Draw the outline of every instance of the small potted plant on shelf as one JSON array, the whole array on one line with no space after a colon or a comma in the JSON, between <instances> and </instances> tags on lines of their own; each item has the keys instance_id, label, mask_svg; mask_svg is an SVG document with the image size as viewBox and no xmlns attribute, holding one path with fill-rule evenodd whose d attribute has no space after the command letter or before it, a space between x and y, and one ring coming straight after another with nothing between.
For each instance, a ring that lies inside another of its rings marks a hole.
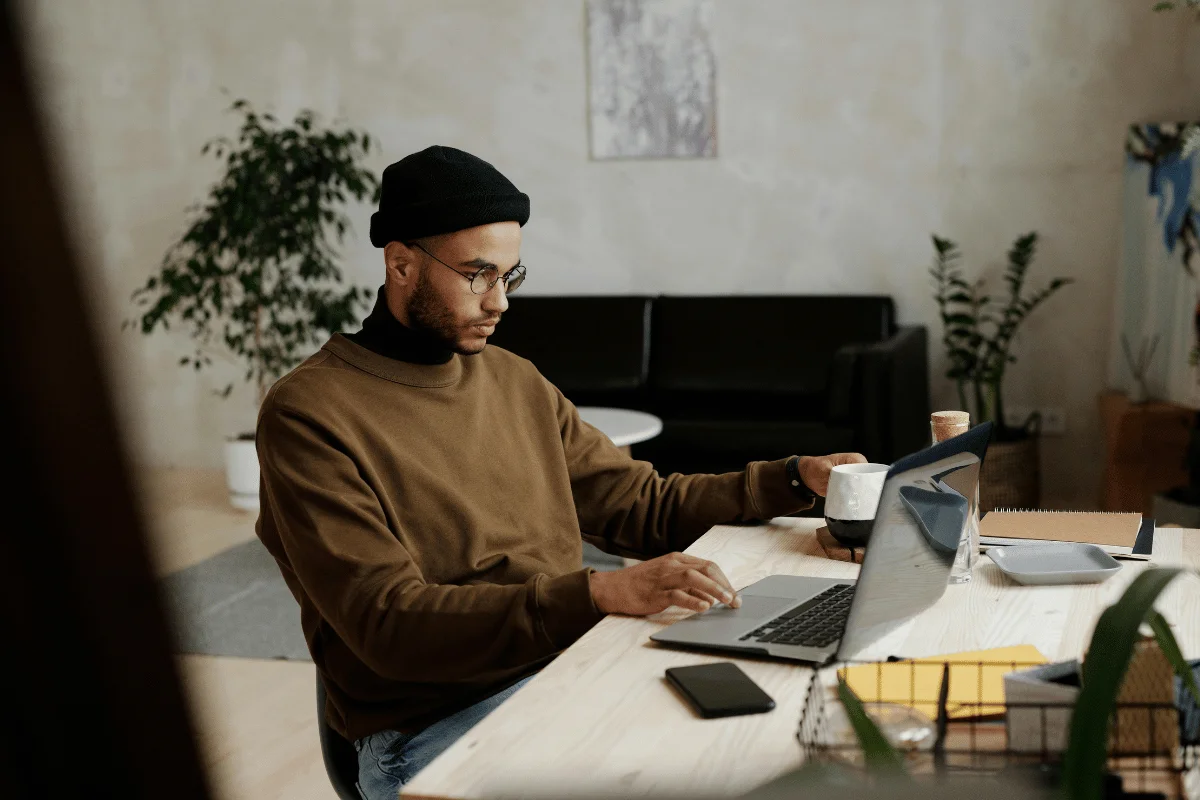
<instances>
[{"instance_id":1,"label":"small potted plant on shelf","mask_svg":"<svg viewBox=\"0 0 1200 800\"><path fill-rule=\"evenodd\" d=\"M948 361L946 376L956 383L960 409L970 412L975 422L993 421L995 430L980 482L980 504L983 511L1002 506L1036 507L1040 501L1038 436L1041 418L1035 413L1015 427L1006 423L1002 385L1009 366L1017 360L1012 351L1016 333L1031 313L1072 280L1058 277L1037 291L1025 292L1026 277L1034 257L1038 235L1032 231L1017 238L1008 253L1004 279L1006 290L997 297L988 294L984 280L967 281L958 264L961 254L955 242L933 235L935 258L931 272L935 287L935 297L943 324L943 341Z\"/></svg>"},{"instance_id":2,"label":"small potted plant on shelf","mask_svg":"<svg viewBox=\"0 0 1200 800\"><path fill-rule=\"evenodd\" d=\"M157 272L132 294L140 315L126 322L146 334L181 323L194 341L194 351L181 357L178 364L198 371L213 364L213 355L226 357L244 366L244 379L254 385L259 406L273 381L304 359L331 334L356 321L373 295L370 289L343 286L335 250L350 224L342 209L347 199L378 201L379 184L373 173L359 165L372 146L366 132L318 128L312 111L301 111L290 125L280 125L271 114L255 112L247 101L238 99L230 107L243 118L236 141L221 136L206 143L200 152L224 161L224 173L212 187L181 238L169 247ZM226 478L234 505L249 510L258 508L258 464L253 431L241 431L225 440ZM232 382L216 393L226 398L234 386Z\"/></svg>"}]
</instances>

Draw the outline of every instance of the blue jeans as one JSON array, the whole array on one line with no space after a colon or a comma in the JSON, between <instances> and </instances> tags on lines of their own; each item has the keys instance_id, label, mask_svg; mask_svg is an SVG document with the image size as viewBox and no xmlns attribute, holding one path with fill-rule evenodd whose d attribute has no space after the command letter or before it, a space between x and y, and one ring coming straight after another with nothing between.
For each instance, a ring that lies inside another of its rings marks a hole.
<instances>
[{"instance_id":1,"label":"blue jeans","mask_svg":"<svg viewBox=\"0 0 1200 800\"><path fill-rule=\"evenodd\" d=\"M358 788L364 800L396 800L400 788L409 781L424 767L531 679L525 678L512 686L473 705L439 721L417 733L407 733L391 730L382 731L355 741L359 766Z\"/></svg>"}]
</instances>

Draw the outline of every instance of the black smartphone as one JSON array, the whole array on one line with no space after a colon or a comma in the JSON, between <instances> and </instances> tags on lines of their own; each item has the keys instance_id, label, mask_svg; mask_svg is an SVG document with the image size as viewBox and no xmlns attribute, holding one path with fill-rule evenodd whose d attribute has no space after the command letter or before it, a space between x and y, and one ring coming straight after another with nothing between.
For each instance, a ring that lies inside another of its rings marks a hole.
<instances>
[{"instance_id":1,"label":"black smartphone","mask_svg":"<svg viewBox=\"0 0 1200 800\"><path fill-rule=\"evenodd\" d=\"M774 700L768 695L736 665L730 661L666 669L666 678L688 701L703 718L713 718L762 713L772 710L775 706Z\"/></svg>"}]
</instances>

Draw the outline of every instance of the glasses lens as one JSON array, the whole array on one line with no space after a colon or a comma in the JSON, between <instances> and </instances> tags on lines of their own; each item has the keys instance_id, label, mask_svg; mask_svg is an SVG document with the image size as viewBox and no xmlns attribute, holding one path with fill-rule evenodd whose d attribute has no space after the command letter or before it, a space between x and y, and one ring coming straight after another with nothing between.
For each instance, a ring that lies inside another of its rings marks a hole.
<instances>
[{"instance_id":1,"label":"glasses lens","mask_svg":"<svg viewBox=\"0 0 1200 800\"><path fill-rule=\"evenodd\" d=\"M525 268L521 266L515 269L508 277L506 283L506 293L513 293L519 288L525 279Z\"/></svg>"},{"instance_id":2,"label":"glasses lens","mask_svg":"<svg viewBox=\"0 0 1200 800\"><path fill-rule=\"evenodd\" d=\"M471 284L472 291L477 294L486 294L494 285L498 278L498 273L496 269L488 268L479 271L473 277Z\"/></svg>"}]
</instances>

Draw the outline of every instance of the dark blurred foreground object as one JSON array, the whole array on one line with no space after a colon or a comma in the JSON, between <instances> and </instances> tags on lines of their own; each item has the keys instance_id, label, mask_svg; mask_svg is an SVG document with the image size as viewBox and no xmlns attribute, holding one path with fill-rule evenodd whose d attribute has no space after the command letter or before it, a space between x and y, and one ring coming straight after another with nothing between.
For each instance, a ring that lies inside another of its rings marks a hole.
<instances>
[{"instance_id":1,"label":"dark blurred foreground object","mask_svg":"<svg viewBox=\"0 0 1200 800\"><path fill-rule=\"evenodd\" d=\"M1025 800L1049 800L1059 795L1047 788L1040 776L1030 773L1015 773L996 778L952 777L939 782L915 781L904 775L889 780L879 776L871 782L864 781L858 776L836 768L822 769L815 766L809 769L803 768L741 796L738 800L800 800L804 798L819 798L823 800L948 800L1012 800L1015 796Z\"/></svg>"},{"instance_id":2,"label":"dark blurred foreground object","mask_svg":"<svg viewBox=\"0 0 1200 800\"><path fill-rule=\"evenodd\" d=\"M723 472L743 469L748 461L849 451L863 452L871 461L887 463L928 445L929 396L926 333L922 326L897 326L892 298L868 296L572 297L522 296L510 298L510 306L489 342L530 359L576 405L630 408L652 412L665 422L661 436L633 447L633 457L651 461L661 473Z\"/></svg>"},{"instance_id":3,"label":"dark blurred foreground object","mask_svg":"<svg viewBox=\"0 0 1200 800\"><path fill-rule=\"evenodd\" d=\"M1044 778L1033 772L1019 772L999 778L986 779L955 776L939 782L919 781L903 776L891 780L880 777L868 781L850 771L824 765L813 765L785 775L745 794L736 796L735 800L891 800L1012 800L1057 800L1061 795L1043 787ZM660 800L718 800L728 795L688 795L672 794L667 790L656 797ZM535 790L520 795L521 800L558 800L563 794ZM573 800L619 800L619 795L606 794L570 793ZM515 799L516 795L498 795Z\"/></svg>"},{"instance_id":4,"label":"dark blurred foreground object","mask_svg":"<svg viewBox=\"0 0 1200 800\"><path fill-rule=\"evenodd\" d=\"M168 643L168 631L149 564L146 542L84 297L84 289L56 198L18 44L12 9L0 0L0 199L0 359L0 416L6 423L6 460L14 467L3 484L4 528L0 543L0 587L5 693L0 759L0 797L206 798L209 794Z\"/></svg>"}]
</instances>

